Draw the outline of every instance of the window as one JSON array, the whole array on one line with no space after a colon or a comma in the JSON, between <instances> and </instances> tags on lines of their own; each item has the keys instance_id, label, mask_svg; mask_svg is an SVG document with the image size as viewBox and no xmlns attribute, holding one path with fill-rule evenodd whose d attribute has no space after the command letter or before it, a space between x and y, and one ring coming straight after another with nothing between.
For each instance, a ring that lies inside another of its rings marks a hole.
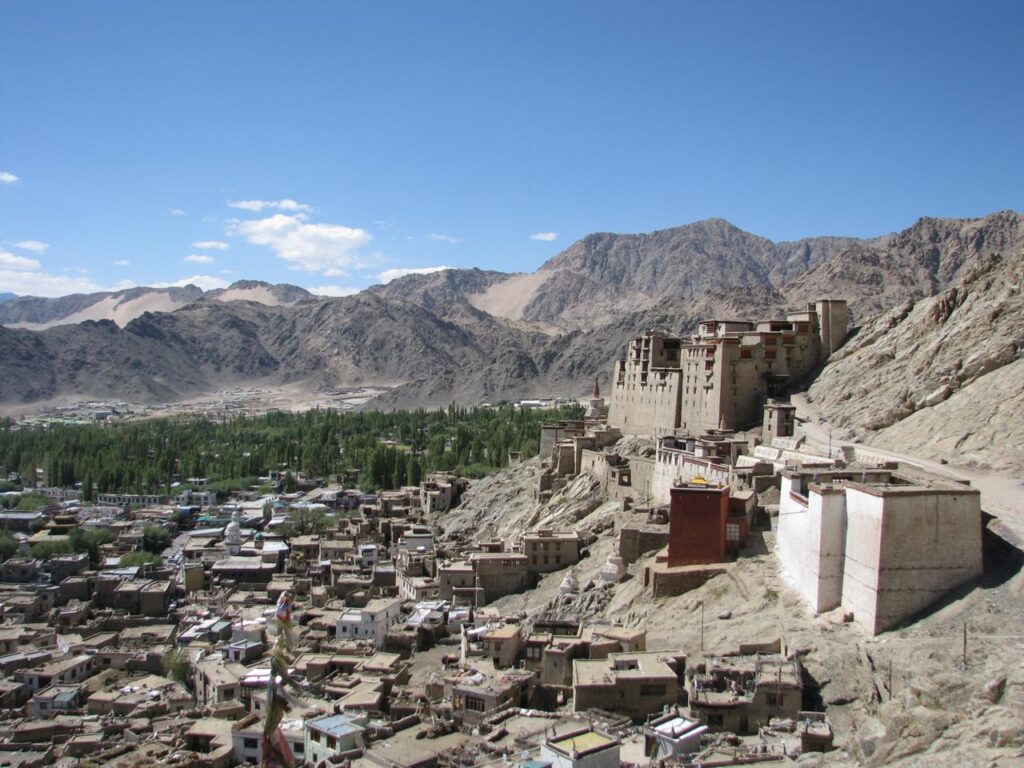
<instances>
[{"instance_id":1,"label":"window","mask_svg":"<svg viewBox=\"0 0 1024 768\"><path fill-rule=\"evenodd\" d=\"M293 753L298 754L304 754L304 743L301 741L297 741L292 744Z\"/></svg>"},{"instance_id":2,"label":"window","mask_svg":"<svg viewBox=\"0 0 1024 768\"><path fill-rule=\"evenodd\" d=\"M335 750L337 746L337 741L335 737L329 735L326 745L329 750Z\"/></svg>"},{"instance_id":3,"label":"window","mask_svg":"<svg viewBox=\"0 0 1024 768\"><path fill-rule=\"evenodd\" d=\"M734 541L738 542L740 538L740 528L738 524L726 524L726 539L730 541Z\"/></svg>"},{"instance_id":4,"label":"window","mask_svg":"<svg viewBox=\"0 0 1024 768\"><path fill-rule=\"evenodd\" d=\"M724 716L721 714L707 714L707 724L710 726L724 726Z\"/></svg>"},{"instance_id":5,"label":"window","mask_svg":"<svg viewBox=\"0 0 1024 768\"><path fill-rule=\"evenodd\" d=\"M526 656L528 659L532 659L536 660L541 658L542 654L542 648L538 646L529 646L526 650Z\"/></svg>"},{"instance_id":6,"label":"window","mask_svg":"<svg viewBox=\"0 0 1024 768\"><path fill-rule=\"evenodd\" d=\"M313 730L311 733L311 740L315 743L320 743L321 739L320 732Z\"/></svg>"},{"instance_id":7,"label":"window","mask_svg":"<svg viewBox=\"0 0 1024 768\"><path fill-rule=\"evenodd\" d=\"M661 697L665 696L666 690L665 685L647 684L649 685L641 685L640 692L641 697Z\"/></svg>"},{"instance_id":8,"label":"window","mask_svg":"<svg viewBox=\"0 0 1024 768\"><path fill-rule=\"evenodd\" d=\"M244 738L243 743L245 749L256 749L258 746L258 740L255 738Z\"/></svg>"},{"instance_id":9,"label":"window","mask_svg":"<svg viewBox=\"0 0 1024 768\"><path fill-rule=\"evenodd\" d=\"M470 711L481 712L485 712L485 703L482 698L470 696L465 696L465 709Z\"/></svg>"},{"instance_id":10,"label":"window","mask_svg":"<svg viewBox=\"0 0 1024 768\"><path fill-rule=\"evenodd\" d=\"M776 694L770 693L766 695L766 702L767 706L779 706L783 703L781 694Z\"/></svg>"}]
</instances>

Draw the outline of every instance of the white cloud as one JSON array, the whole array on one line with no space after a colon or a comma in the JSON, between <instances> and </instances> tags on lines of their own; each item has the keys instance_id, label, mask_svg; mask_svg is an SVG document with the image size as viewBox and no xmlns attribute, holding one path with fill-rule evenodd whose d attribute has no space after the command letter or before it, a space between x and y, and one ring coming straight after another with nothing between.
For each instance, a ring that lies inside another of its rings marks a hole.
<instances>
[{"instance_id":1,"label":"white cloud","mask_svg":"<svg viewBox=\"0 0 1024 768\"><path fill-rule=\"evenodd\" d=\"M452 268L447 266L443 266L415 268L395 268L383 271L377 275L378 279L383 283L388 283L396 279L412 274L429 274L446 270Z\"/></svg>"},{"instance_id":2,"label":"white cloud","mask_svg":"<svg viewBox=\"0 0 1024 768\"><path fill-rule=\"evenodd\" d=\"M129 261L125 259L114 260L113 265L121 267L126 267L130 265Z\"/></svg>"},{"instance_id":3,"label":"white cloud","mask_svg":"<svg viewBox=\"0 0 1024 768\"><path fill-rule=\"evenodd\" d=\"M178 208L172 208L168 210L172 216L183 216L187 215L186 209Z\"/></svg>"},{"instance_id":4,"label":"white cloud","mask_svg":"<svg viewBox=\"0 0 1024 768\"><path fill-rule=\"evenodd\" d=\"M21 249L39 253L45 252L50 246L48 243L32 240L25 240L14 243L15 246Z\"/></svg>"},{"instance_id":5,"label":"white cloud","mask_svg":"<svg viewBox=\"0 0 1024 768\"><path fill-rule=\"evenodd\" d=\"M529 239L548 242L554 241L558 237L558 233L554 232L539 232L541 233L530 234Z\"/></svg>"},{"instance_id":6,"label":"white cloud","mask_svg":"<svg viewBox=\"0 0 1024 768\"><path fill-rule=\"evenodd\" d=\"M334 285L326 285L322 286L307 288L309 292L315 295L329 297L341 297L353 295L360 292L359 288Z\"/></svg>"},{"instance_id":7,"label":"white cloud","mask_svg":"<svg viewBox=\"0 0 1024 768\"><path fill-rule=\"evenodd\" d=\"M36 270L40 269L41 265L37 260L17 255L4 251L0 251L0 269L8 268L9 269Z\"/></svg>"},{"instance_id":8,"label":"white cloud","mask_svg":"<svg viewBox=\"0 0 1024 768\"><path fill-rule=\"evenodd\" d=\"M150 287L159 288L182 287L191 284L197 286L205 291L215 289L228 287L229 283L221 278L205 275L195 275L170 282L155 283Z\"/></svg>"},{"instance_id":9,"label":"white cloud","mask_svg":"<svg viewBox=\"0 0 1024 768\"><path fill-rule=\"evenodd\" d=\"M325 223L309 223L302 214L291 216L279 213L263 219L231 222L229 233L245 237L249 243L273 248L279 258L291 263L292 269L319 272L329 277L345 276L350 268L356 265L358 251L372 239L371 235L363 229Z\"/></svg>"},{"instance_id":10,"label":"white cloud","mask_svg":"<svg viewBox=\"0 0 1024 768\"><path fill-rule=\"evenodd\" d=\"M274 209L282 211L295 212L312 212L312 206L304 204L291 199L284 199L275 201L254 200L228 201L228 207L256 212L260 212L266 209Z\"/></svg>"},{"instance_id":11,"label":"white cloud","mask_svg":"<svg viewBox=\"0 0 1024 768\"><path fill-rule=\"evenodd\" d=\"M51 275L43 272L8 269L0 261L0 282L6 290L22 296L58 297L76 293L95 293L106 289L90 278L65 275Z\"/></svg>"},{"instance_id":12,"label":"white cloud","mask_svg":"<svg viewBox=\"0 0 1024 768\"><path fill-rule=\"evenodd\" d=\"M456 244L461 242L461 239L446 234L430 233L426 236L432 240Z\"/></svg>"},{"instance_id":13,"label":"white cloud","mask_svg":"<svg viewBox=\"0 0 1024 768\"><path fill-rule=\"evenodd\" d=\"M20 179L19 177L10 172L4 171L0 171L0 184L12 184Z\"/></svg>"},{"instance_id":14,"label":"white cloud","mask_svg":"<svg viewBox=\"0 0 1024 768\"><path fill-rule=\"evenodd\" d=\"M229 248L229 244L225 242L213 240L211 241L197 241L192 243L192 247L201 250L225 250Z\"/></svg>"},{"instance_id":15,"label":"white cloud","mask_svg":"<svg viewBox=\"0 0 1024 768\"><path fill-rule=\"evenodd\" d=\"M206 264L211 264L216 260L212 257L204 254L190 254L184 258L184 261L193 263Z\"/></svg>"}]
</instances>

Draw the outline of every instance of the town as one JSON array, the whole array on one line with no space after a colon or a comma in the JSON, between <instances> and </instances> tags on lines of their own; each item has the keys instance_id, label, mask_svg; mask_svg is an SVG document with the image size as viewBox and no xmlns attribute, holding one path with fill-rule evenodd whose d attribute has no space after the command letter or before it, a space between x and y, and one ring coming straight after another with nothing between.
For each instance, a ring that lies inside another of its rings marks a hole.
<instances>
[{"instance_id":1,"label":"town","mask_svg":"<svg viewBox=\"0 0 1024 768\"><path fill-rule=\"evenodd\" d=\"M292 476L268 467L258 486L221 501L201 477L178 495L105 492L86 502L80 480L66 487L23 477L24 492L48 501L37 509L0 511L0 528L18 544L0 572L0 766L137 766L147 762L220 768L239 765L416 767L505 764L583 768L625 765L770 765L841 748L849 735L835 729L799 650L785 636L754 633L730 647L704 646L704 622L729 621L728 611L706 611L703 601L678 621L700 621L700 644L672 646L626 612L613 621L600 611L620 588L653 605L729 576L747 560L771 561L803 609L869 638L899 627L984 572L981 494L969 485L891 461L867 448L825 443L800 420L788 396L845 341L846 302L832 298L762 323L707 319L690 338L652 330L635 337L611 374L607 402L596 380L583 418L552 421L542 427L537 460L510 451L508 471L531 471L530 501L516 521L455 525L486 483L449 471L428 472L419 484L367 493L337 477ZM70 539L94 541L95 553L56 551Z\"/></svg>"}]
</instances>

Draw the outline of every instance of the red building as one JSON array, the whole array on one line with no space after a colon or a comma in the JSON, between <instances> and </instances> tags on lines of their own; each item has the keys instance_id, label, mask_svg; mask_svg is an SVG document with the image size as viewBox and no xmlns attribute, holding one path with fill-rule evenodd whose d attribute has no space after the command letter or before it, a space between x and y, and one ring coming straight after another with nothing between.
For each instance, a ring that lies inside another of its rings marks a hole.
<instances>
[{"instance_id":1,"label":"red building","mask_svg":"<svg viewBox=\"0 0 1024 768\"><path fill-rule=\"evenodd\" d=\"M669 528L669 538L666 566L671 567L687 565L718 563L726 561L727 547L726 531L730 508L730 490L728 486L716 486L700 483L671 488Z\"/></svg>"}]
</instances>

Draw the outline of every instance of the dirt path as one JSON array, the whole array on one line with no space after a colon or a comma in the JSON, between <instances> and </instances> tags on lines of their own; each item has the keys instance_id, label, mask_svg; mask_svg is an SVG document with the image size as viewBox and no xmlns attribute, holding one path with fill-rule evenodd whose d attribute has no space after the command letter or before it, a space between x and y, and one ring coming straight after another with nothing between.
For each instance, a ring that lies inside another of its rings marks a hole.
<instances>
[{"instance_id":1,"label":"dirt path","mask_svg":"<svg viewBox=\"0 0 1024 768\"><path fill-rule=\"evenodd\" d=\"M989 471L949 464L879 448L863 443L840 439L831 434L831 425L814 404L809 403L805 394L801 393L791 397L799 424L798 428L811 441L827 449L830 444L833 452L843 446L870 448L871 452L888 459L907 463L955 480L967 480L982 493L982 509L1000 519L995 525L1002 536L1019 548L1024 549L1024 481Z\"/></svg>"}]
</instances>

